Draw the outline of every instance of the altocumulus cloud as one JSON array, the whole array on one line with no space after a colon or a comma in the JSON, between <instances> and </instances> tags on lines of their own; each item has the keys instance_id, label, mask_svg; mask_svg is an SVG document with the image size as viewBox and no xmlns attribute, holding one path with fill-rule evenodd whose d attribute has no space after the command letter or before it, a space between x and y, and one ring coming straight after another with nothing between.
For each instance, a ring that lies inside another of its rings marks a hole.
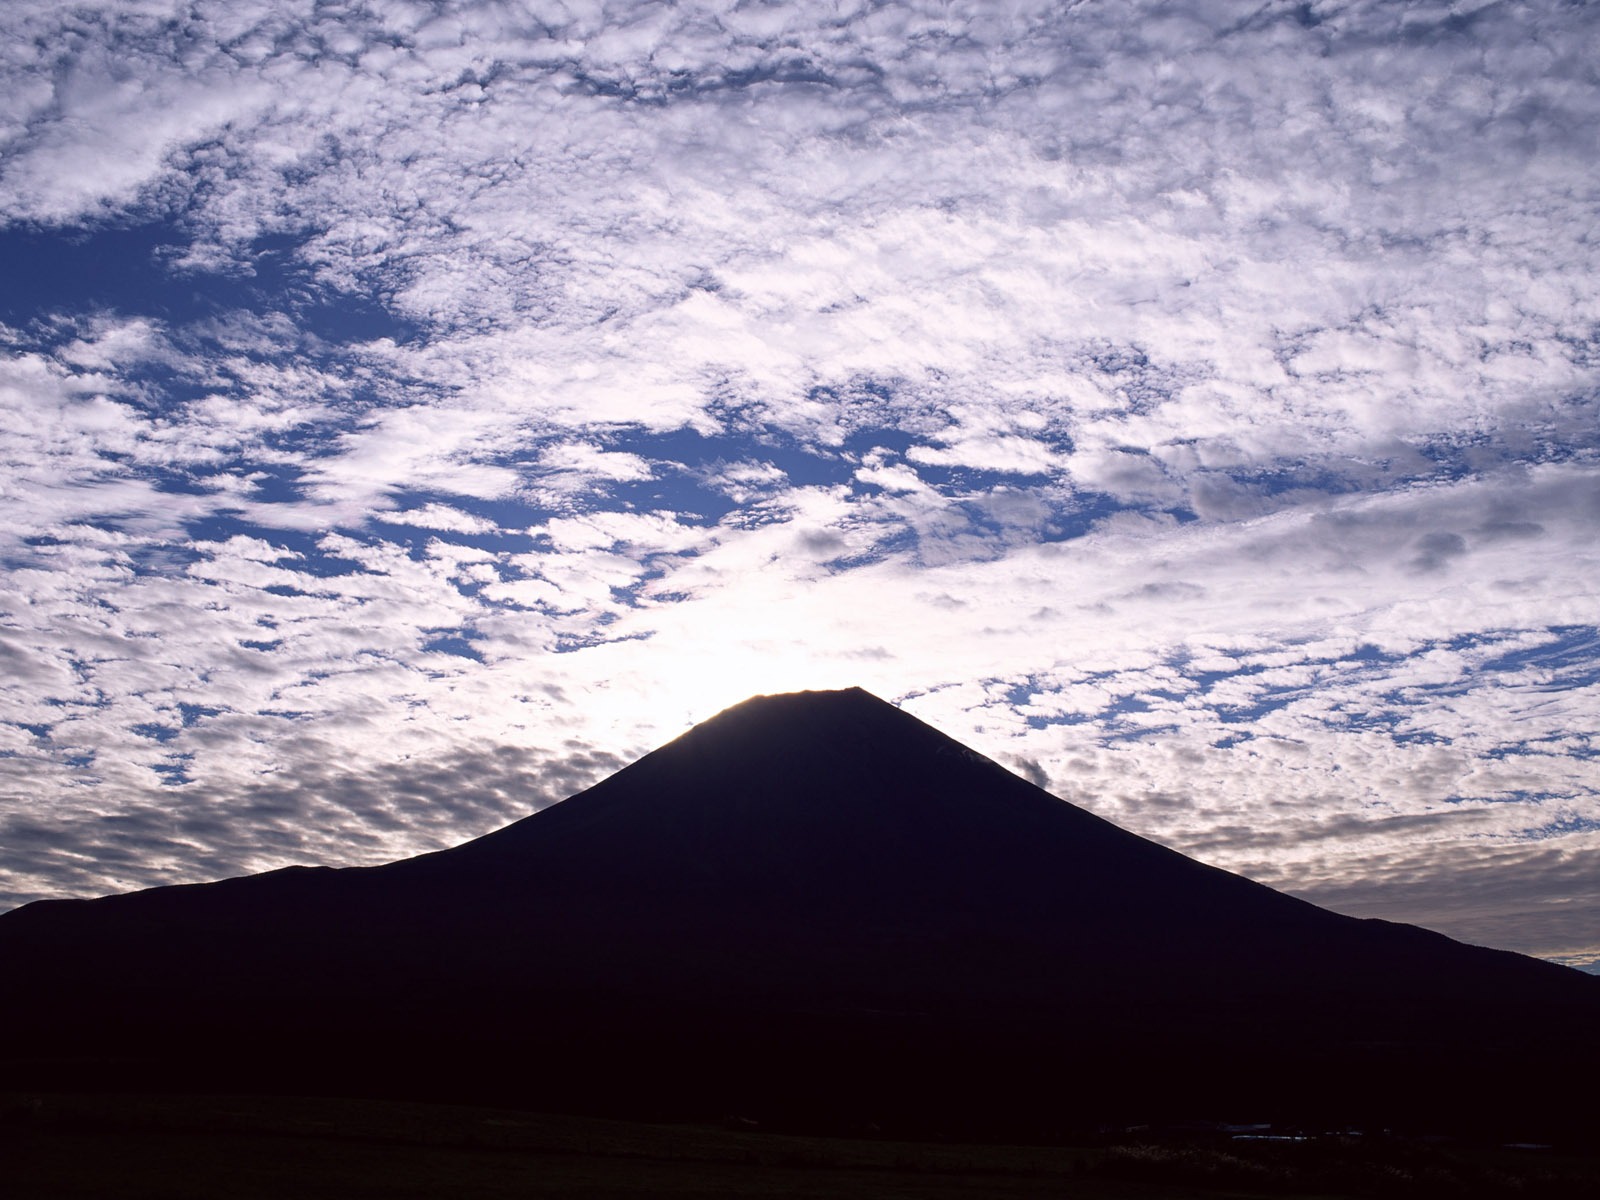
<instances>
[{"instance_id":1,"label":"altocumulus cloud","mask_svg":"<svg viewBox=\"0 0 1600 1200\"><path fill-rule=\"evenodd\" d=\"M0 308L5 594L0 600L0 888L8 901L189 880L301 861L373 862L467 838L575 789L749 692L861 683L1137 832L1313 898L1571 962L1600 958L1597 567L1600 296L1593 225L1600 121L1596 14L1561 3L827 4L14 3L0 12Z\"/></svg>"}]
</instances>

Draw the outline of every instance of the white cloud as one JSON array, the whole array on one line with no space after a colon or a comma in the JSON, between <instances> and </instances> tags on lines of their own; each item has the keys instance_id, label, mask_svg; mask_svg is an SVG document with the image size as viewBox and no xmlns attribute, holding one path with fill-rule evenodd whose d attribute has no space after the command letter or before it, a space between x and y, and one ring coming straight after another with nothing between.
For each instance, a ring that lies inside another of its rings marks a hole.
<instances>
[{"instance_id":1,"label":"white cloud","mask_svg":"<svg viewBox=\"0 0 1600 1200\"><path fill-rule=\"evenodd\" d=\"M393 524L402 524L445 532L469 534L482 534L496 532L497 528L492 521L452 507L435 503L430 503L415 508L398 511L380 519Z\"/></svg>"}]
</instances>

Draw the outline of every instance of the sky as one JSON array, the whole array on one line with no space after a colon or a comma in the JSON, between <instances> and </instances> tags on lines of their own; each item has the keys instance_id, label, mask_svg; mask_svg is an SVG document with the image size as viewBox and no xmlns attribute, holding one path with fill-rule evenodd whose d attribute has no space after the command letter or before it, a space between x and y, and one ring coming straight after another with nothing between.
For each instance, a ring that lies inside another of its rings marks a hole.
<instances>
[{"instance_id":1,"label":"sky","mask_svg":"<svg viewBox=\"0 0 1600 1200\"><path fill-rule=\"evenodd\" d=\"M459 843L562 799L749 694L862 685L1069 800L1173 848L1340 911L1418 923L1464 939L1600 969L1600 9L1579 2L1126 2L548 3L6 0L0 27L0 907L316 863L370 864Z\"/></svg>"}]
</instances>

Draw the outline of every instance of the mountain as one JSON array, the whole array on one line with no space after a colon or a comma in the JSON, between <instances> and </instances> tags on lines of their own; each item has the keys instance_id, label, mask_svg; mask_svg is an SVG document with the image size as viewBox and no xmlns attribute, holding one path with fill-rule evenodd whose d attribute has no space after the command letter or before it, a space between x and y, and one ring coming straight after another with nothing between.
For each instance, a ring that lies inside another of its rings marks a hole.
<instances>
[{"instance_id":1,"label":"mountain","mask_svg":"<svg viewBox=\"0 0 1600 1200\"><path fill-rule=\"evenodd\" d=\"M0 917L1 1083L358 1091L511 1100L543 1106L670 1114L727 1112L942 1128L1034 1129L1074 1121L1205 1114L1581 1134L1587 1120L1558 1101L1562 1084L1600 1064L1600 978L1401 925L1343 917L1176 854L1057 799L865 691L759 696L729 709L586 791L466 845L375 868L305 868L85 901L40 901Z\"/></svg>"}]
</instances>

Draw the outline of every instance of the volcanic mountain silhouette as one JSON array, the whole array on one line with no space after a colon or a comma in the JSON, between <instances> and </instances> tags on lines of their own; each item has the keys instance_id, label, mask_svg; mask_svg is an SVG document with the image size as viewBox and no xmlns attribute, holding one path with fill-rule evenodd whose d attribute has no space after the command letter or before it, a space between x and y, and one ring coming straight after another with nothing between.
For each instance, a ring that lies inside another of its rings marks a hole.
<instances>
[{"instance_id":1,"label":"volcanic mountain silhouette","mask_svg":"<svg viewBox=\"0 0 1600 1200\"><path fill-rule=\"evenodd\" d=\"M865 691L759 696L728 710L575 797L455 849L373 868L295 868L207 885L162 888L92 901L41 901L0 917L1 1082L392 1091L640 1112L740 1111L956 1127L1203 1113L1541 1129L1578 1124L1556 1097L1563 1078L1600 1065L1600 980L1513 954L1467 946L1413 927L1343 917L1171 852L1059 800Z\"/></svg>"}]
</instances>

